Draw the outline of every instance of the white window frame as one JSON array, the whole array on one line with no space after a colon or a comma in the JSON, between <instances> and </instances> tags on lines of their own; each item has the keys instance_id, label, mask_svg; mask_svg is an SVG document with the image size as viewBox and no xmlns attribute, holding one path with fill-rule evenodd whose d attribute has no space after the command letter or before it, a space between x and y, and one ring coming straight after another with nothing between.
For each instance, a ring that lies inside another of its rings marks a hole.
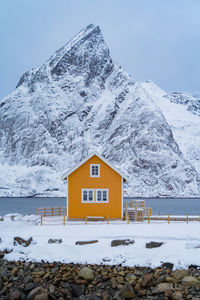
<instances>
[{"instance_id":1,"label":"white window frame","mask_svg":"<svg viewBox=\"0 0 200 300\"><path fill-rule=\"evenodd\" d=\"M109 190L107 189L96 189L96 203L108 203L109 201ZM103 191L106 191L107 193L107 201L103 201ZM101 201L98 201L98 191L101 191Z\"/></svg>"},{"instance_id":2,"label":"white window frame","mask_svg":"<svg viewBox=\"0 0 200 300\"><path fill-rule=\"evenodd\" d=\"M100 164L90 164L90 177L97 177L95 178L100 177ZM98 166L99 174L97 175L93 175L92 172L92 168L94 165L95 167Z\"/></svg>"},{"instance_id":3,"label":"white window frame","mask_svg":"<svg viewBox=\"0 0 200 300\"><path fill-rule=\"evenodd\" d=\"M82 199L81 197L82 203L94 203L95 197L95 189L93 189L83 188L82 191ZM89 191L92 191L93 193L93 201L89 201ZM84 191L87 191L87 201L84 201Z\"/></svg>"}]
</instances>

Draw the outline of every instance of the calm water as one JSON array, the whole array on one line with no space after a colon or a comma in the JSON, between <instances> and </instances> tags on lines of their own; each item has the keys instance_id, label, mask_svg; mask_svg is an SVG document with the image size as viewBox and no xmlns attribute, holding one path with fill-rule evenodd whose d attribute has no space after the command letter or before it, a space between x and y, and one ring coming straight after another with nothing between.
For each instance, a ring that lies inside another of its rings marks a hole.
<instances>
[{"instance_id":1,"label":"calm water","mask_svg":"<svg viewBox=\"0 0 200 300\"><path fill-rule=\"evenodd\" d=\"M36 214L36 207L51 207L66 206L66 198L0 198L0 215L4 215L10 213L19 213L24 215L27 214ZM167 199L150 198L146 199L146 206L152 207L153 214L157 215L158 214L172 214L177 215L175 214L188 215L186 214L193 215L200 215L200 199L171 199ZM126 198L127 200L131 200L130 198Z\"/></svg>"}]
</instances>

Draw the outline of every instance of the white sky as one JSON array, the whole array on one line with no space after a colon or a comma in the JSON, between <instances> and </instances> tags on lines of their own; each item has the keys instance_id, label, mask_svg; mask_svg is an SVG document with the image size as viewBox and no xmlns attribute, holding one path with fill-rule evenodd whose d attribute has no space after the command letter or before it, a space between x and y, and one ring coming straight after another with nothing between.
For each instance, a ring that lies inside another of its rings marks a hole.
<instances>
[{"instance_id":1,"label":"white sky","mask_svg":"<svg viewBox=\"0 0 200 300\"><path fill-rule=\"evenodd\" d=\"M200 0L169 0L163 1L157 0L61 0L0 0L0 99L13 90L22 74L31 68L38 67L46 61L52 53L64 44L83 28L91 23L100 26L106 42L110 49L112 58L120 64L136 80L140 81L151 80L157 83L164 89L168 91L185 91L189 93L199 93L200 71Z\"/></svg>"}]
</instances>

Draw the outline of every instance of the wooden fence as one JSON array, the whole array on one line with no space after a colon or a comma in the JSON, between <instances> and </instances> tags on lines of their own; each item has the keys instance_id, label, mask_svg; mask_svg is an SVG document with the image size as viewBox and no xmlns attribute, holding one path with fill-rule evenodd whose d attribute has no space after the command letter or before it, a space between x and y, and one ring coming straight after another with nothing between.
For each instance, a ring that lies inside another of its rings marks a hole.
<instances>
[{"instance_id":1,"label":"wooden fence","mask_svg":"<svg viewBox=\"0 0 200 300\"><path fill-rule=\"evenodd\" d=\"M67 208L65 207L47 207L43 208L36 208L36 215L45 216L43 217L48 216L66 216L67 214Z\"/></svg>"}]
</instances>

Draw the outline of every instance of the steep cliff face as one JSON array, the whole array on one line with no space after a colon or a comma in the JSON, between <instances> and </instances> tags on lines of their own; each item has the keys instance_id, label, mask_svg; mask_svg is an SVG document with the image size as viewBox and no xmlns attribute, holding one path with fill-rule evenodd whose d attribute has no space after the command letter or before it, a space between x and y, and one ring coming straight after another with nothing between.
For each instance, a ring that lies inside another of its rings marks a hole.
<instances>
[{"instance_id":1,"label":"steep cliff face","mask_svg":"<svg viewBox=\"0 0 200 300\"><path fill-rule=\"evenodd\" d=\"M15 90L9 95L0 101L0 160L2 164L0 175L0 195L29 195L33 194L54 195L64 195L64 188L59 177L62 172L81 160L93 150L98 151L116 166L123 170L129 176L128 194L134 196L191 196L199 194L199 182L196 170L183 156L173 136L171 129L157 104L154 100L154 94L147 84L134 82L122 68L112 61L109 51L98 26L90 25L59 50L40 68L31 70L22 76Z\"/></svg>"}]
</instances>

